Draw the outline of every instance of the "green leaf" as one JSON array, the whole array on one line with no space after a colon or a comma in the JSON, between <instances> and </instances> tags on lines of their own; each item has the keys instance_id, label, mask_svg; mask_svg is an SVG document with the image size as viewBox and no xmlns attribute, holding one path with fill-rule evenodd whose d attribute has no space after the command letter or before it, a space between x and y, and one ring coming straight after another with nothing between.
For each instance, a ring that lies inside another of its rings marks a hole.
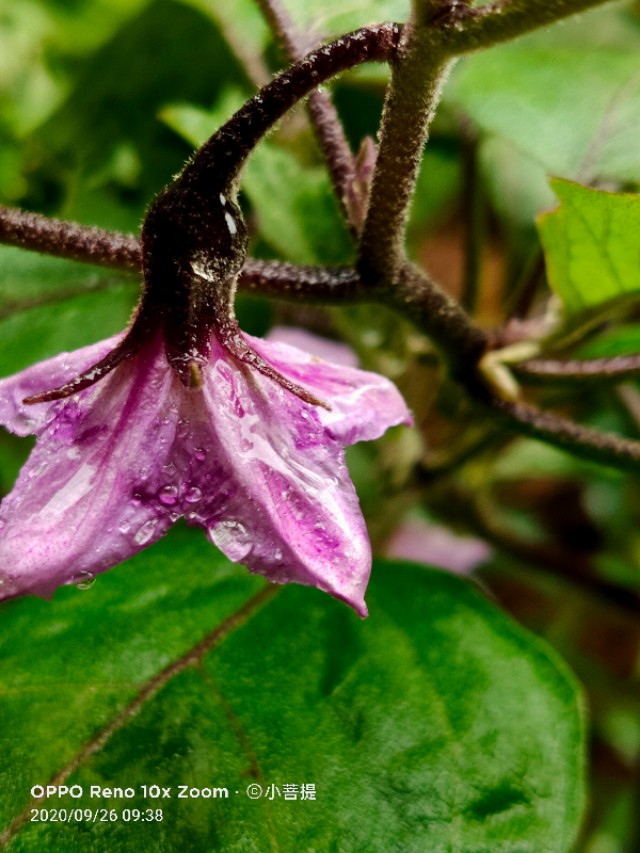
<instances>
[{"instance_id":1,"label":"green leaf","mask_svg":"<svg viewBox=\"0 0 640 853\"><path fill-rule=\"evenodd\" d=\"M60 590L51 604L29 599L4 605L1 668L5 694L0 772L2 820L7 823L29 807L29 790L68 765L76 767L65 783L83 786L81 798L53 797L41 804L50 808L163 808L163 822L25 822L9 850L115 851L132 849L239 850L275 850L372 851L566 853L574 840L584 804L581 703L575 680L546 645L512 622L465 580L425 567L378 562L368 597L372 616L362 623L343 605L314 590L288 586L272 600L252 598L264 585L203 544L202 536L181 529L99 580L90 591ZM199 666L176 665L206 633L221 631ZM88 796L90 785L134 787L134 799L110 800ZM177 798L178 786L228 788L229 798ZM250 784L278 786L271 799L250 800L245 793ZM141 785L171 787L172 798L143 798ZM156 687L131 715L122 711L149 684ZM85 748L106 730L110 733L95 755ZM302 785L315 785L316 800L299 800ZM298 801L284 800L284 785L298 785ZM157 677L162 669L176 664L174 677Z\"/></svg>"},{"instance_id":2,"label":"green leaf","mask_svg":"<svg viewBox=\"0 0 640 853\"><path fill-rule=\"evenodd\" d=\"M410 3L406 0L369 0L365 3L346 3L342 0L324 0L320 7L302 0L287 0L286 4L300 29L306 33L317 34L317 41L327 36L336 36L363 26L384 21L406 21L410 14Z\"/></svg>"},{"instance_id":3,"label":"green leaf","mask_svg":"<svg viewBox=\"0 0 640 853\"><path fill-rule=\"evenodd\" d=\"M640 291L640 268L638 246L638 235L640 227L640 195L617 194L591 189L565 180L553 179L551 185L561 203L557 210L539 216L538 225L545 254L550 285L559 296L568 315L575 314L618 300L637 296Z\"/></svg>"},{"instance_id":4,"label":"green leaf","mask_svg":"<svg viewBox=\"0 0 640 853\"><path fill-rule=\"evenodd\" d=\"M606 329L595 338L584 343L580 348L577 354L579 358L606 358L620 356L634 355L640 352L640 325L633 323L624 324Z\"/></svg>"},{"instance_id":5,"label":"green leaf","mask_svg":"<svg viewBox=\"0 0 640 853\"><path fill-rule=\"evenodd\" d=\"M555 202L544 168L506 140L497 136L487 136L479 146L479 157L485 184L494 209L499 214L505 230L518 232L527 231L535 234L535 217L542 210L553 207Z\"/></svg>"},{"instance_id":6,"label":"green leaf","mask_svg":"<svg viewBox=\"0 0 640 853\"><path fill-rule=\"evenodd\" d=\"M151 195L159 190L181 167L187 152L178 139L169 136L156 114L165 103L182 98L192 103L209 104L225 83L246 84L246 75L217 27L200 12L174 0L153 0L138 16L121 27L110 41L90 56L81 66L75 78L75 85L67 100L34 134L30 142L47 168L58 177L63 169L72 175L81 190L111 181L121 186L123 159L136 164L136 182L135 213L139 219ZM131 192L128 175L124 182L124 191Z\"/></svg>"},{"instance_id":7,"label":"green leaf","mask_svg":"<svg viewBox=\"0 0 640 853\"><path fill-rule=\"evenodd\" d=\"M4 3L0 23L0 115L14 125L17 132L22 133L46 117L62 97L68 84L68 70L79 57L84 55L106 40L123 20L137 13L150 0L75 0L66 3L53 0L20 0L20 3Z\"/></svg>"},{"instance_id":8,"label":"green leaf","mask_svg":"<svg viewBox=\"0 0 640 853\"><path fill-rule=\"evenodd\" d=\"M100 340L125 328L138 293L138 286L132 278L99 268L32 253L13 247L1 246L0 251L0 376L9 375L38 361Z\"/></svg>"},{"instance_id":9,"label":"green leaf","mask_svg":"<svg viewBox=\"0 0 640 853\"><path fill-rule=\"evenodd\" d=\"M512 44L477 54L462 62L446 91L447 99L467 113L483 131L501 136L543 166L550 173L587 182L596 178L640 182L640 149L637 144L637 129L640 124L640 75L637 62L637 50L604 48L585 50L583 46L549 49Z\"/></svg>"},{"instance_id":10,"label":"green leaf","mask_svg":"<svg viewBox=\"0 0 640 853\"><path fill-rule=\"evenodd\" d=\"M256 210L261 236L282 257L293 262L330 264L344 262L349 259L352 253L347 231L340 217L325 169L321 167L303 167L289 151L266 144L257 148L248 162L243 175L242 187Z\"/></svg>"}]
</instances>

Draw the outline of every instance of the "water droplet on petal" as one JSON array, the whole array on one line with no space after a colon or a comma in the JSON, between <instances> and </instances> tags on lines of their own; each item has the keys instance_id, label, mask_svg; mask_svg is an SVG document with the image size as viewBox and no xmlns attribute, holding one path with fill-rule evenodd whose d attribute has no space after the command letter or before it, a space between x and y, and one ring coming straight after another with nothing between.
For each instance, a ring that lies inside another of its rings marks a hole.
<instances>
[{"instance_id":1,"label":"water droplet on petal","mask_svg":"<svg viewBox=\"0 0 640 853\"><path fill-rule=\"evenodd\" d=\"M179 439L184 439L187 435L189 431L189 427L190 423L188 419L181 418L178 422L176 433L176 437Z\"/></svg>"},{"instance_id":2,"label":"water droplet on petal","mask_svg":"<svg viewBox=\"0 0 640 853\"><path fill-rule=\"evenodd\" d=\"M150 519L139 528L134 537L134 543L139 546L144 546L150 541L153 536L158 523L158 519Z\"/></svg>"},{"instance_id":3,"label":"water droplet on petal","mask_svg":"<svg viewBox=\"0 0 640 853\"><path fill-rule=\"evenodd\" d=\"M48 461L42 461L38 466L30 471L28 476L31 478L37 477L44 473L48 466Z\"/></svg>"},{"instance_id":4,"label":"water droplet on petal","mask_svg":"<svg viewBox=\"0 0 640 853\"><path fill-rule=\"evenodd\" d=\"M202 492L197 486L193 486L188 488L185 494L185 498L186 502L191 503L196 503L202 499Z\"/></svg>"},{"instance_id":5,"label":"water droplet on petal","mask_svg":"<svg viewBox=\"0 0 640 853\"><path fill-rule=\"evenodd\" d=\"M87 571L81 571L73 577L72 581L78 590L89 590L94 584L97 578L93 574Z\"/></svg>"},{"instance_id":6,"label":"water droplet on petal","mask_svg":"<svg viewBox=\"0 0 640 853\"><path fill-rule=\"evenodd\" d=\"M172 485L166 485L159 491L158 496L161 503L166 506L172 506L176 504L178 495L178 490L176 486Z\"/></svg>"},{"instance_id":7,"label":"water droplet on petal","mask_svg":"<svg viewBox=\"0 0 640 853\"><path fill-rule=\"evenodd\" d=\"M229 559L235 562L239 562L249 554L253 545L252 537L245 527L240 521L228 520L212 524L207 530L208 537Z\"/></svg>"},{"instance_id":8,"label":"water droplet on petal","mask_svg":"<svg viewBox=\"0 0 640 853\"><path fill-rule=\"evenodd\" d=\"M203 461L206 457L206 452L204 449L200 448L195 448L194 451L194 455L195 459L199 461Z\"/></svg>"}]
</instances>

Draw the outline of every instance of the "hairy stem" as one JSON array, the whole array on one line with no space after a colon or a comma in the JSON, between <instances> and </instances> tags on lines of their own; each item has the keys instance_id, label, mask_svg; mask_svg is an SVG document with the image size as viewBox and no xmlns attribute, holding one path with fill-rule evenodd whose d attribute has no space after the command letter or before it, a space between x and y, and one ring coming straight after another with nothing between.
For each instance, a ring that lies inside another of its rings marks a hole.
<instances>
[{"instance_id":1,"label":"hairy stem","mask_svg":"<svg viewBox=\"0 0 640 853\"><path fill-rule=\"evenodd\" d=\"M439 49L431 28L407 24L395 57L391 62L392 71L383 113L380 135L380 144L360 248L359 267L364 279L377 285L394 283L404 262L405 227L429 124L433 116L450 62Z\"/></svg>"},{"instance_id":2,"label":"hairy stem","mask_svg":"<svg viewBox=\"0 0 640 853\"><path fill-rule=\"evenodd\" d=\"M139 271L141 267L140 244L136 238L116 232L111 232L98 228L84 226L17 209L0 206L0 243L11 245L73 260L119 269Z\"/></svg>"},{"instance_id":3,"label":"hairy stem","mask_svg":"<svg viewBox=\"0 0 640 853\"><path fill-rule=\"evenodd\" d=\"M580 425L559 415L541 410L534 406L526 403L514 403L493 397L484 403L491 411L502 419L507 427L570 452L586 460L626 470L640 470L640 442Z\"/></svg>"},{"instance_id":4,"label":"hairy stem","mask_svg":"<svg viewBox=\"0 0 640 853\"><path fill-rule=\"evenodd\" d=\"M229 183L238 174L246 159L260 140L291 107L328 79L361 63L389 61L394 57L402 30L394 24L379 24L350 33L312 52L277 77L250 100L198 150L181 175L181 180L190 193L201 192L205 197L219 188L221 175L225 177L225 183Z\"/></svg>"},{"instance_id":5,"label":"hairy stem","mask_svg":"<svg viewBox=\"0 0 640 853\"><path fill-rule=\"evenodd\" d=\"M563 361L552 359L535 358L513 365L512 369L522 380L536 383L567 382L576 385L588 383L592 384L596 383L620 381L640 375L640 355L631 355L584 360L571 360Z\"/></svg>"},{"instance_id":6,"label":"hairy stem","mask_svg":"<svg viewBox=\"0 0 640 853\"><path fill-rule=\"evenodd\" d=\"M449 2L443 5L441 13L433 20L440 30L439 44L448 56L455 56L504 42L572 15L603 4L608 0L527 0L498 0L500 1L471 9L466 3ZM419 7L432 4L419 3Z\"/></svg>"},{"instance_id":7,"label":"hairy stem","mask_svg":"<svg viewBox=\"0 0 640 853\"><path fill-rule=\"evenodd\" d=\"M307 107L316 136L324 156L337 200L343 215L352 232L353 236L357 236L358 225L357 214L352 208L351 202L356 174L355 160L338 114L329 92L315 89L309 95ZM276 36L282 44L289 59L295 61L302 59L310 47L279 0L257 0L257 3Z\"/></svg>"},{"instance_id":8,"label":"hairy stem","mask_svg":"<svg viewBox=\"0 0 640 853\"><path fill-rule=\"evenodd\" d=\"M484 398L488 391L476 370L476 366L489 345L489 337L479 326L475 325L457 302L446 294L422 271L406 262L397 273L395 285L381 286L377 300L391 305L427 334L440 350L453 377L463 384L474 397Z\"/></svg>"}]
</instances>

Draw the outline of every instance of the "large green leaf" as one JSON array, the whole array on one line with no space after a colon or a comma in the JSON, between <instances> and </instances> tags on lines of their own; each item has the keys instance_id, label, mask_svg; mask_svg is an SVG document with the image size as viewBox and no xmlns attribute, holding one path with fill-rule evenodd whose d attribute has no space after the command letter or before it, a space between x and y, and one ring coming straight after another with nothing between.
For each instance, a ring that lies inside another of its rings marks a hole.
<instances>
[{"instance_id":1,"label":"large green leaf","mask_svg":"<svg viewBox=\"0 0 640 853\"><path fill-rule=\"evenodd\" d=\"M10 850L121 851L136 849L180 850L385 851L561 853L570 849L583 809L582 725L579 692L572 677L547 646L516 625L466 581L435 570L405 564L377 563L369 593L370 619L360 622L347 608L316 591L289 586L268 602L261 583L211 550L197 534L178 529L152 549L100 579L90 591L60 590L51 604L29 599L7 604L2 611L3 748L0 752L1 814L6 824L31 807L29 791L66 767L75 767L65 783L83 786L82 798L53 797L41 804L46 808L116 808L117 821L25 822L16 832ZM123 819L123 808L163 808L163 822L133 824ZM228 788L228 799L177 798L178 786ZM90 798L89 785L133 787L134 799ZM200 661L171 670L208 631L212 648ZM171 798L143 798L141 785L171 787ZM247 786L278 787L256 801L247 797ZM146 688L149 695L128 714L122 709ZM316 800L301 800L302 785L315 785ZM297 786L297 801L284 799L285 785ZM86 747L98 743L95 755Z\"/></svg>"},{"instance_id":2,"label":"large green leaf","mask_svg":"<svg viewBox=\"0 0 640 853\"><path fill-rule=\"evenodd\" d=\"M640 182L640 150L637 144L637 129L640 123L640 74L637 61L637 50L603 48L587 50L581 47L545 49L514 44L473 56L462 63L446 92L449 101L463 109L484 131L495 134L507 140L540 164L550 173L567 178L590 180L597 178Z\"/></svg>"},{"instance_id":3,"label":"large green leaf","mask_svg":"<svg viewBox=\"0 0 640 853\"><path fill-rule=\"evenodd\" d=\"M557 210L539 216L538 225L545 253L549 282L560 298L568 314L575 314L616 300L640 296L640 266L638 262L638 235L640 227L640 195L617 194L595 190L568 181L553 179L551 185L561 203Z\"/></svg>"}]
</instances>

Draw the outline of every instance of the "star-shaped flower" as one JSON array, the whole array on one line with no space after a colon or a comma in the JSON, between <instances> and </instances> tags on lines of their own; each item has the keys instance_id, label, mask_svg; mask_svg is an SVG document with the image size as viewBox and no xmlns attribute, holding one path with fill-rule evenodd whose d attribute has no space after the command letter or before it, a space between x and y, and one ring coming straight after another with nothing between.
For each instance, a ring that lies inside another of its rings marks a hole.
<instances>
[{"instance_id":1,"label":"star-shaped flower","mask_svg":"<svg viewBox=\"0 0 640 853\"><path fill-rule=\"evenodd\" d=\"M365 616L364 593L371 565L370 547L359 504L344 461L344 446L380 436L388 427L411 419L397 389L382 376L316 359L292 347L251 338L241 332L233 310L237 278L246 258L248 235L236 198L239 170L255 144L284 112L316 83L306 72L303 89L292 87L286 74L272 82L217 131L148 207L140 234L144 292L125 335L54 358L0 382L0 423L20 435L35 433L39 438L11 493L0 506L0 599L30 593L49 595L61 584L82 582L108 569L159 539L179 517L200 527L227 556L278 583L292 581L318 587L345 601Z\"/></svg>"},{"instance_id":2,"label":"star-shaped flower","mask_svg":"<svg viewBox=\"0 0 640 853\"><path fill-rule=\"evenodd\" d=\"M369 541L356 494L344 461L344 445L376 438L392 425L411 421L406 405L391 382L375 374L317 359L291 346L245 337L248 346L285 378L331 404L330 410L309 403L264 375L238 364L213 337L207 365L200 365L200 387L187 388L168 364L162 334L157 335L98 382L62 399L27 405L22 400L45 389L64 385L118 347L116 338L57 357L0 381L0 422L18 435L37 434L37 442L12 491L0 505L0 599L30 593L48 596L61 584L78 583L108 569L158 540L179 517L206 530L208 538L230 558L280 584L289 581L320 587L366 615L364 595L371 564Z\"/></svg>"}]
</instances>

